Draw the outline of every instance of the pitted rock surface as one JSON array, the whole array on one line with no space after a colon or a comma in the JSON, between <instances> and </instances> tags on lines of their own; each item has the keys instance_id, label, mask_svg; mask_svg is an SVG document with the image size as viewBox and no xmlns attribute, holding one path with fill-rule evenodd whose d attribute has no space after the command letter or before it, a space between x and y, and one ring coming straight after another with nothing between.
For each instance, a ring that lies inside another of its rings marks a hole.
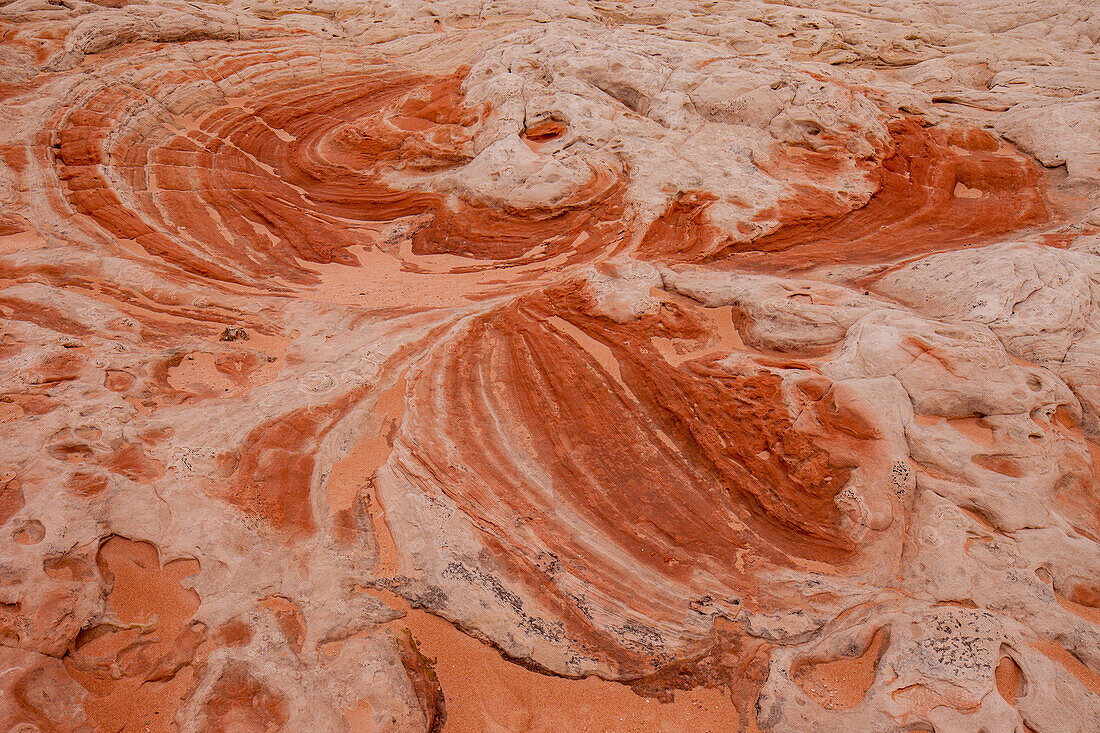
<instances>
[{"instance_id":1,"label":"pitted rock surface","mask_svg":"<svg viewBox=\"0 0 1100 733\"><path fill-rule=\"evenodd\" d=\"M64 732L631 731L1097 733L1100 713L1100 10L1081 0L694 2L247 0L11 0L0 4L0 719L3 730Z\"/></svg>"}]
</instances>

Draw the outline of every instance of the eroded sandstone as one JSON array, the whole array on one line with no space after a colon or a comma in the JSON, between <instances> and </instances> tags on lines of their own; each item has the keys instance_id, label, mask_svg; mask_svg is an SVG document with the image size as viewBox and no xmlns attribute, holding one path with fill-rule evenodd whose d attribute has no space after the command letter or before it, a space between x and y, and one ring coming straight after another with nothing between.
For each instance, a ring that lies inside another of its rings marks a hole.
<instances>
[{"instance_id":1,"label":"eroded sandstone","mask_svg":"<svg viewBox=\"0 0 1100 733\"><path fill-rule=\"evenodd\" d=\"M0 478L0 723L26 731L840 731L1095 731L1100 712L1100 496L1095 465L1100 427L1100 148L1096 11L1083 2L691 3L229 2L18 0L0 6L0 409L4 461Z\"/></svg>"}]
</instances>

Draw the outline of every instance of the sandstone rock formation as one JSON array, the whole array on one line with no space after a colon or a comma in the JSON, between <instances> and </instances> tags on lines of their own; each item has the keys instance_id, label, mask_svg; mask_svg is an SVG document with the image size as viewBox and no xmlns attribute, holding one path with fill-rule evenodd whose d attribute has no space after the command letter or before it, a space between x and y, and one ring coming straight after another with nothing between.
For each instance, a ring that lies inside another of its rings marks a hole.
<instances>
[{"instance_id":1,"label":"sandstone rock formation","mask_svg":"<svg viewBox=\"0 0 1100 733\"><path fill-rule=\"evenodd\" d=\"M1100 12L1086 0L697 1L225 0L10 0L0 3L0 690L3 731L875 731L1097 733L1100 706Z\"/></svg>"}]
</instances>

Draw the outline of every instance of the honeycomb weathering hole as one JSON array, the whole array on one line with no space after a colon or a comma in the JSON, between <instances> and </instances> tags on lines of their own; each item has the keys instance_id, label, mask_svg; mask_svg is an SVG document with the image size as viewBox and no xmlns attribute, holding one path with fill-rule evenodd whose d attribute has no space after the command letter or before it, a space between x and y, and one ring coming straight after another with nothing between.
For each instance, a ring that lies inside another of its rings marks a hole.
<instances>
[{"instance_id":1,"label":"honeycomb weathering hole","mask_svg":"<svg viewBox=\"0 0 1100 733\"><path fill-rule=\"evenodd\" d=\"M888 630L880 629L873 634L866 648L850 656L843 656L830 659L813 659L798 662L792 670L792 677L802 690L821 706L833 710L844 710L853 708L863 700L878 671L878 664L889 638Z\"/></svg>"},{"instance_id":2,"label":"honeycomb weathering hole","mask_svg":"<svg viewBox=\"0 0 1100 733\"><path fill-rule=\"evenodd\" d=\"M1013 658L1007 652L1006 648L1002 647L1002 655L995 669L995 680L998 692L1010 705L1016 705L1018 699L1027 695L1027 682L1022 670Z\"/></svg>"},{"instance_id":3,"label":"honeycomb weathering hole","mask_svg":"<svg viewBox=\"0 0 1100 733\"><path fill-rule=\"evenodd\" d=\"M528 140L535 143L542 143L562 137L568 129L564 123L557 120L547 119L525 127L524 133L524 137Z\"/></svg>"}]
</instances>

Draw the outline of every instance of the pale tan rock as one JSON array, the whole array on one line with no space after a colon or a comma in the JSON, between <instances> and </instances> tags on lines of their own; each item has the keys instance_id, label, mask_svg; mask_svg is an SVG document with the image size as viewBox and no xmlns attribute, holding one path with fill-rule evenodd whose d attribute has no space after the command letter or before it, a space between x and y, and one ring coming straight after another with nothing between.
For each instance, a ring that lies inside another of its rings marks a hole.
<instances>
[{"instance_id":1,"label":"pale tan rock","mask_svg":"<svg viewBox=\"0 0 1100 733\"><path fill-rule=\"evenodd\" d=\"M1087 1L693 2L238 0L15 0L0 7L0 725L18 731L460 731L464 729L655 731L1094 731L1100 715L1100 503L1094 454L1100 423L1099 13Z\"/></svg>"}]
</instances>

